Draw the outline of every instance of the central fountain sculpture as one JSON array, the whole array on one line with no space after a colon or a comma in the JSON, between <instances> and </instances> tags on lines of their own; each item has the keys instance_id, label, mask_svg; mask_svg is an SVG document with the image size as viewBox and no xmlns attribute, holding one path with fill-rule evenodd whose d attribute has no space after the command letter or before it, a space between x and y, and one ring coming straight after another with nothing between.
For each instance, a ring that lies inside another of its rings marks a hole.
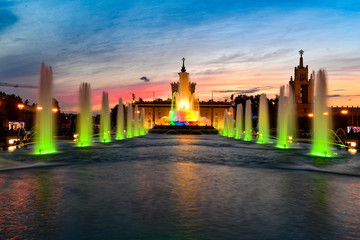
<instances>
[{"instance_id":1,"label":"central fountain sculpture","mask_svg":"<svg viewBox=\"0 0 360 240\"><path fill-rule=\"evenodd\" d=\"M186 71L184 61L185 63L185 58L182 58L183 65L179 74L179 83L178 92L173 92L172 100L171 109L169 113L169 117L170 125L200 125L199 118L199 102L195 95L195 93L191 93L189 86L189 75Z\"/></svg>"}]
</instances>

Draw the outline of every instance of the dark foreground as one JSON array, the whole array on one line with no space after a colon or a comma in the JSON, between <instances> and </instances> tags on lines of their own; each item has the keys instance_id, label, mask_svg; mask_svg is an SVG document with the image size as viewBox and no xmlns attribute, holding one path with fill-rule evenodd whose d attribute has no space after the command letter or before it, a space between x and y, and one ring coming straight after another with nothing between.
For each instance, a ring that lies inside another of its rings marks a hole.
<instances>
[{"instance_id":1,"label":"dark foreground","mask_svg":"<svg viewBox=\"0 0 360 240\"><path fill-rule=\"evenodd\" d=\"M267 146L245 143L237 140L224 138L220 136L191 136L149 135L144 137L106 145L98 144L89 149L79 149L71 147L71 143L61 142L62 154L41 158L41 161L53 161L68 165L7 171L0 172L0 239L360 239L360 177L317 172L314 166L336 173L360 173L359 157L344 153L344 157L332 161L327 165L317 165L322 161L315 161L302 155L307 152L308 145L299 145L297 150L283 151ZM12 159L25 166L31 164L37 158L22 155L31 149L21 149L11 154L2 153L0 162Z\"/></svg>"}]
</instances>

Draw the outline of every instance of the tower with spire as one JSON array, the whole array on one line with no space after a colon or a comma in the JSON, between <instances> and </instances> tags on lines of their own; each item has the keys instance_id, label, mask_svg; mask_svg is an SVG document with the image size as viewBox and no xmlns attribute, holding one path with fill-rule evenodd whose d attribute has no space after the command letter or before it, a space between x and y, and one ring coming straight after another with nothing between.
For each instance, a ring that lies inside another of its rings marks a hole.
<instances>
[{"instance_id":1,"label":"tower with spire","mask_svg":"<svg viewBox=\"0 0 360 240\"><path fill-rule=\"evenodd\" d=\"M192 93L195 93L196 83L194 82L189 82L189 73L186 72L185 63L185 58L182 58L182 62L183 62L181 70L178 74L179 74L180 78L180 80L178 81L181 81L185 79L187 79L189 91ZM174 92L179 92L179 82L171 82L173 83L170 83L172 91L172 94L176 93ZM184 86L183 87L184 89Z\"/></svg>"},{"instance_id":2,"label":"tower with spire","mask_svg":"<svg viewBox=\"0 0 360 240\"><path fill-rule=\"evenodd\" d=\"M303 61L303 57L304 51L301 49L299 52L300 56L299 65L295 67L294 72L294 78L291 76L289 83L289 86L293 89L295 97L296 108L298 117L304 117L308 116L308 114L312 112L314 82L311 74L309 79L308 69L308 65L304 66Z\"/></svg>"}]
</instances>

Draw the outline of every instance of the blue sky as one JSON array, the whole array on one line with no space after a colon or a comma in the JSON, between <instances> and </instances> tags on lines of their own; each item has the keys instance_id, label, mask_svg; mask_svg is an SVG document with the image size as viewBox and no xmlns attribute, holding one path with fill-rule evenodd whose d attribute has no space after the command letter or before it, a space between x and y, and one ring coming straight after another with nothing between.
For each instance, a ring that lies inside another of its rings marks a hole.
<instances>
[{"instance_id":1,"label":"blue sky","mask_svg":"<svg viewBox=\"0 0 360 240\"><path fill-rule=\"evenodd\" d=\"M76 111L78 87L82 81L90 82L93 90L93 100L95 107L100 104L100 94L102 90L109 91L110 101L114 105L120 96L128 100L131 96L130 92L135 92L137 97L151 100L154 90L156 97L167 98L170 94L170 82L177 80L177 73L180 69L182 56L186 58L186 64L192 80L197 82L197 89L200 99L209 99L212 91L216 91L215 98L222 99L229 96L231 91L252 91L256 88L257 93L266 92L272 97L281 85L286 84L293 72L294 66L298 64L298 52L301 48L305 50L304 60L311 70L326 69L328 73L330 93L334 97L330 99L330 104L360 105L359 91L360 87L360 5L358 1L255 1L154 1L56 1L0 1L0 82L38 85L40 66L42 61L53 67L54 73L55 96L64 110ZM37 89L14 89L1 87L0 91L17 94L36 102ZM142 76L147 76L150 81L141 81Z\"/></svg>"}]
</instances>

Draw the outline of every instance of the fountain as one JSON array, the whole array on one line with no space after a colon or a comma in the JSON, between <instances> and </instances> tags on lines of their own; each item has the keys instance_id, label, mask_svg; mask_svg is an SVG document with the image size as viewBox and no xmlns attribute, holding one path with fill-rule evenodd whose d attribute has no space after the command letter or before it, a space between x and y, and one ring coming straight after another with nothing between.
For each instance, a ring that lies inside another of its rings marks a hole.
<instances>
[{"instance_id":1,"label":"fountain","mask_svg":"<svg viewBox=\"0 0 360 240\"><path fill-rule=\"evenodd\" d=\"M102 98L102 106L100 120L100 142L106 143L107 142L111 142L110 115L109 106L108 93L104 92L103 91Z\"/></svg>"},{"instance_id":2,"label":"fountain","mask_svg":"<svg viewBox=\"0 0 360 240\"><path fill-rule=\"evenodd\" d=\"M119 102L117 111L117 115L116 134L116 140L121 140L125 139L124 132L124 111L122 98L119 98Z\"/></svg>"},{"instance_id":3,"label":"fountain","mask_svg":"<svg viewBox=\"0 0 360 240\"><path fill-rule=\"evenodd\" d=\"M289 87L288 96L287 109L288 119L287 124L288 124L287 128L288 134L288 140L289 144L288 147L291 147L291 145L293 141L297 136L296 132L297 124L297 119L295 109L296 109L295 104L295 99L294 92L293 88Z\"/></svg>"},{"instance_id":4,"label":"fountain","mask_svg":"<svg viewBox=\"0 0 360 240\"><path fill-rule=\"evenodd\" d=\"M325 70L319 70L316 79L316 90L314 106L314 110L313 137L313 144L311 154L314 155L324 157L330 157L333 155L329 143L328 131L331 125L330 119L330 115L329 110L327 104L327 86L326 75Z\"/></svg>"},{"instance_id":5,"label":"fountain","mask_svg":"<svg viewBox=\"0 0 360 240\"><path fill-rule=\"evenodd\" d=\"M270 136L269 131L269 118L268 101L266 97L266 94L261 94L260 98L259 115L258 123L259 127L259 133L257 143L263 144L268 143L270 142L269 137Z\"/></svg>"},{"instance_id":6,"label":"fountain","mask_svg":"<svg viewBox=\"0 0 360 240\"><path fill-rule=\"evenodd\" d=\"M234 137L234 120L233 109L231 106L229 110L228 125L228 137Z\"/></svg>"},{"instance_id":7,"label":"fountain","mask_svg":"<svg viewBox=\"0 0 360 240\"><path fill-rule=\"evenodd\" d=\"M246 102L245 113L245 132L244 141L251 141L252 139L252 116L251 101L249 98Z\"/></svg>"},{"instance_id":8,"label":"fountain","mask_svg":"<svg viewBox=\"0 0 360 240\"><path fill-rule=\"evenodd\" d=\"M45 154L52 153L56 152L56 148L55 143L53 138L54 130L54 122L52 109L53 107L53 94L52 90L53 86L53 75L52 68L47 66L44 62L41 65L41 69L39 87L38 103L36 115L36 133L35 154Z\"/></svg>"},{"instance_id":9,"label":"fountain","mask_svg":"<svg viewBox=\"0 0 360 240\"><path fill-rule=\"evenodd\" d=\"M142 136L146 134L145 123L145 111L143 107L141 110L140 125L140 135Z\"/></svg>"},{"instance_id":10,"label":"fountain","mask_svg":"<svg viewBox=\"0 0 360 240\"><path fill-rule=\"evenodd\" d=\"M280 89L279 101L278 106L277 127L277 144L276 146L280 148L288 148L289 146L288 135L287 131L288 123L288 109L287 105L288 99L285 95L285 86L281 86Z\"/></svg>"},{"instance_id":11,"label":"fountain","mask_svg":"<svg viewBox=\"0 0 360 240\"><path fill-rule=\"evenodd\" d=\"M242 104L238 104L237 106L236 117L236 129L235 138L237 139L241 139L243 134L243 109Z\"/></svg>"},{"instance_id":12,"label":"fountain","mask_svg":"<svg viewBox=\"0 0 360 240\"><path fill-rule=\"evenodd\" d=\"M160 125L155 126L149 130L149 133L164 134L162 133L181 134L217 134L218 132L211 124L210 120L204 117L200 118L200 114L199 101L195 94L195 84L189 82L189 73L186 72L185 65L185 58L182 59L183 62L181 70L179 74L179 82L175 83L172 83L172 88L173 92L172 96L171 107L169 112L168 117L162 117L160 121Z\"/></svg>"},{"instance_id":13,"label":"fountain","mask_svg":"<svg viewBox=\"0 0 360 240\"><path fill-rule=\"evenodd\" d=\"M127 119L126 134L127 134L126 137L128 138L132 138L133 136L133 121L132 104L130 103L128 103L127 110Z\"/></svg>"},{"instance_id":14,"label":"fountain","mask_svg":"<svg viewBox=\"0 0 360 240\"><path fill-rule=\"evenodd\" d=\"M179 74L179 79L178 92L174 92L173 94L171 108L169 115L170 125L185 125L192 126L200 124L199 119L199 106L198 99L196 99L195 94L190 92L189 85L189 73L187 73L184 65L185 59L183 57L183 65L180 73Z\"/></svg>"},{"instance_id":15,"label":"fountain","mask_svg":"<svg viewBox=\"0 0 360 240\"><path fill-rule=\"evenodd\" d=\"M288 96L286 96L285 90L285 86L281 86L280 91L278 109L277 133L277 143L276 147L281 148L290 148L294 138L295 138L295 128L296 124L295 111L295 100L293 90L291 87L287 88Z\"/></svg>"},{"instance_id":16,"label":"fountain","mask_svg":"<svg viewBox=\"0 0 360 240\"><path fill-rule=\"evenodd\" d=\"M134 132L134 136L136 137L140 135L139 132L139 112L138 107L139 106L135 105L134 118L134 127L133 125Z\"/></svg>"},{"instance_id":17,"label":"fountain","mask_svg":"<svg viewBox=\"0 0 360 240\"><path fill-rule=\"evenodd\" d=\"M92 143L93 127L91 111L90 94L90 84L88 83L83 83L80 85L79 94L80 109L80 113L78 116L77 126L79 137L78 135L78 139L77 146L81 147L90 146Z\"/></svg>"},{"instance_id":18,"label":"fountain","mask_svg":"<svg viewBox=\"0 0 360 240\"><path fill-rule=\"evenodd\" d=\"M224 113L224 118L223 122L224 120L224 125L223 130L222 132L223 136L228 136L228 110L225 110Z\"/></svg>"}]
</instances>

